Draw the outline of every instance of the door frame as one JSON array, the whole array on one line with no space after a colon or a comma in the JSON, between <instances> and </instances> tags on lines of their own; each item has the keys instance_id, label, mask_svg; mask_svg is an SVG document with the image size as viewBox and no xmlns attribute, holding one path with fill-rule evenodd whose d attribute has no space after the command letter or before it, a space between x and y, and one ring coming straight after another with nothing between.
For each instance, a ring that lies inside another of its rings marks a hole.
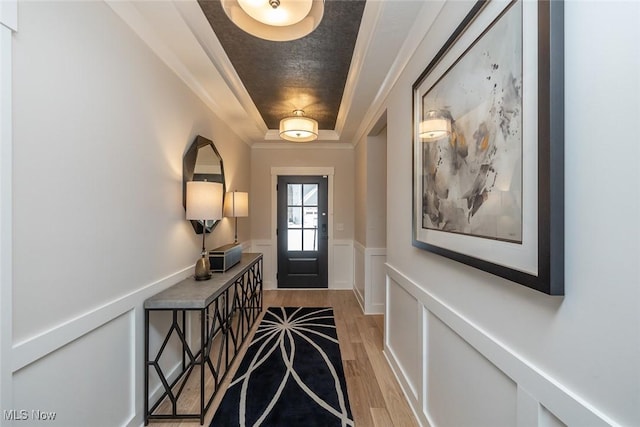
<instances>
[{"instance_id":1,"label":"door frame","mask_svg":"<svg viewBox=\"0 0 640 427\"><path fill-rule=\"evenodd\" d=\"M273 271L277 274L278 269L277 264L277 237L276 233L277 227L277 193L276 189L278 176L328 176L328 239L327 282L327 288L321 289L332 289L334 280L333 265L333 240L334 242L333 229L334 211L333 207L334 191L334 179L335 167L271 167L271 241L273 250L272 263Z\"/></svg>"}]
</instances>

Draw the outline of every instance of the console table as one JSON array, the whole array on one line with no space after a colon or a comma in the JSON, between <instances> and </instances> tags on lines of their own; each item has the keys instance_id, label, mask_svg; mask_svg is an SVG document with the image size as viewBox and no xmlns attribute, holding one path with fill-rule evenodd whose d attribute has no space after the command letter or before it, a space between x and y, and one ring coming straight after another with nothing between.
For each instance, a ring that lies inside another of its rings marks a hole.
<instances>
[{"instance_id":1,"label":"console table","mask_svg":"<svg viewBox=\"0 0 640 427\"><path fill-rule=\"evenodd\" d=\"M191 276L144 301L145 329L145 377L144 415L145 426L153 419L199 418L201 425L204 421L204 415L209 408L218 389L237 353L262 310L262 254L244 253L240 263L223 273L214 273L209 281L197 281ZM163 325L170 322L166 335L154 355L150 355L150 315L154 312L164 312L169 314L153 315L153 324ZM185 388L199 389L199 413L192 412L193 400L189 401L182 395ZM150 374L160 382L160 395L152 405L149 401ZM170 354L163 359L164 354L173 352L173 363ZM163 372L164 368L174 372ZM178 354L176 362L176 346ZM199 328L194 327L199 322ZM176 363L180 364L176 370Z\"/></svg>"}]
</instances>

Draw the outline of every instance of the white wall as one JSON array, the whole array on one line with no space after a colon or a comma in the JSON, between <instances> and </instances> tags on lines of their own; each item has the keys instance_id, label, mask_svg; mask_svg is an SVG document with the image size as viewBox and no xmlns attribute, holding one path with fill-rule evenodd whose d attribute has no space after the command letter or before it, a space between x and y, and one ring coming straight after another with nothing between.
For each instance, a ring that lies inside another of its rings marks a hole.
<instances>
[{"instance_id":1,"label":"white wall","mask_svg":"<svg viewBox=\"0 0 640 427\"><path fill-rule=\"evenodd\" d=\"M565 2L565 154L566 296L562 298L545 296L524 287L411 246L411 85L471 6L471 2L448 2L387 99L388 137L388 267L386 351L421 421L435 426L498 425L510 426L567 425L586 426L609 424L640 425L640 323L637 316L640 299L640 176L637 165L640 154L636 127L640 120L640 2Z\"/></svg>"},{"instance_id":2,"label":"white wall","mask_svg":"<svg viewBox=\"0 0 640 427\"><path fill-rule=\"evenodd\" d=\"M386 196L387 190L386 177L387 173L386 166L387 130L386 125L378 134L367 137L367 166L366 208L368 215L366 218L366 246L376 248L386 248Z\"/></svg>"},{"instance_id":3,"label":"white wall","mask_svg":"<svg viewBox=\"0 0 640 427\"><path fill-rule=\"evenodd\" d=\"M190 274L202 242L185 218L181 202L182 156L197 133L213 140L222 156L230 187L245 190L249 188L249 148L197 98L103 2L22 2L18 6L19 30L13 38L13 61L12 264L13 282L1 286L11 286L13 298L11 319L13 338L8 362L11 367L12 407L3 409L39 409L57 412L56 425L140 425L142 418L143 327L141 306L144 299ZM234 231L226 219L207 239L208 248L230 242Z\"/></svg>"},{"instance_id":4,"label":"white wall","mask_svg":"<svg viewBox=\"0 0 640 427\"><path fill-rule=\"evenodd\" d=\"M386 174L386 147L387 139L386 116L382 115L378 120L372 131L367 136L362 138L355 148L355 165L354 169L355 181L355 222L354 261L354 292L365 314L380 314L384 313L385 297L385 270L384 265L386 261L386 195L387 191Z\"/></svg>"}]
</instances>

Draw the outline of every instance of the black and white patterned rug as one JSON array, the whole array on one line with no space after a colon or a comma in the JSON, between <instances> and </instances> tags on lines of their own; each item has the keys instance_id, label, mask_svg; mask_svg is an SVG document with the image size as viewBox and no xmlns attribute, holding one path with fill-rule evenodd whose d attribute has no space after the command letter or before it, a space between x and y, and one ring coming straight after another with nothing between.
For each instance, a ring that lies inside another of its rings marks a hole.
<instances>
[{"instance_id":1,"label":"black and white patterned rug","mask_svg":"<svg viewBox=\"0 0 640 427\"><path fill-rule=\"evenodd\" d=\"M211 427L226 426L354 426L349 403L332 308L286 307L269 307L244 357L212 420Z\"/></svg>"}]
</instances>

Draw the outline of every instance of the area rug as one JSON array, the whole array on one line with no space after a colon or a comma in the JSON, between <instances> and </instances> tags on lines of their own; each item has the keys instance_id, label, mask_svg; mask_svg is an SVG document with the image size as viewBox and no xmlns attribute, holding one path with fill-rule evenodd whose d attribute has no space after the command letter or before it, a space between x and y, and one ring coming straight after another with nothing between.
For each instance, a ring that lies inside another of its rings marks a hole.
<instances>
[{"instance_id":1,"label":"area rug","mask_svg":"<svg viewBox=\"0 0 640 427\"><path fill-rule=\"evenodd\" d=\"M212 420L211 427L226 426L354 426L349 403L332 308L286 307L269 307L244 357Z\"/></svg>"}]
</instances>

